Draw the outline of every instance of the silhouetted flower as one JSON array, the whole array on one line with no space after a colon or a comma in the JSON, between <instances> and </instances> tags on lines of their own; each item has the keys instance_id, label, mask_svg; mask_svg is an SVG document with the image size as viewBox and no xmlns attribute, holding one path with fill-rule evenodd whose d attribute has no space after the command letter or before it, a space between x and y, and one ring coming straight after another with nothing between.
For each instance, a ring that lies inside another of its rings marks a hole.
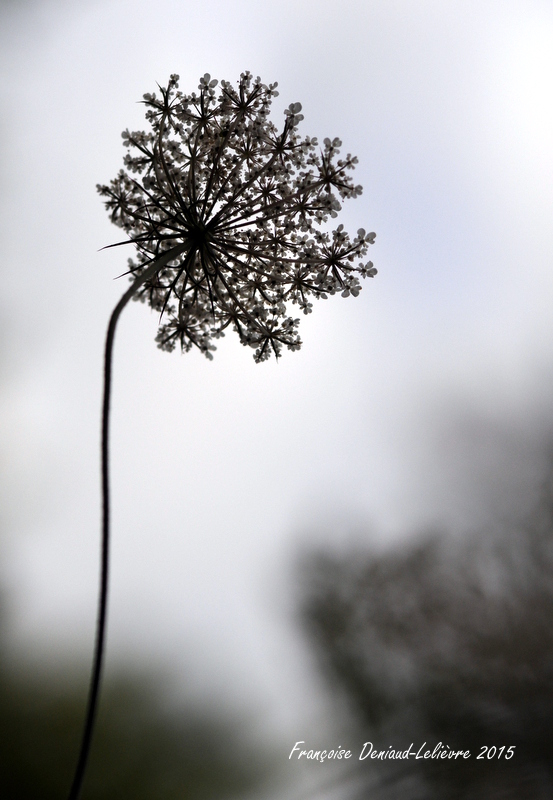
<instances>
[{"instance_id":1,"label":"silhouetted flower","mask_svg":"<svg viewBox=\"0 0 553 800\"><path fill-rule=\"evenodd\" d=\"M241 75L237 90L224 80L216 93L217 82L207 73L200 81L198 94L184 95L178 88L178 75L171 75L167 88L160 88L161 96L144 95L151 132L123 132L124 144L132 150L125 158L125 167L108 186L97 186L115 223L124 229L137 248L137 261L128 260L132 280L170 250L172 257L138 288L135 297L147 301L163 318L157 337L159 348L172 351L178 341L184 351L196 346L210 359L215 340L232 324L243 344L254 348L256 362L281 353L282 346L299 350L298 320L290 316L289 305L296 304L305 315L313 310L309 297L323 298L336 293L357 296L361 287L357 278L376 275L372 262L360 263L376 235L360 229L352 240L341 225L329 234L319 226L338 214L341 199L358 196L363 188L354 184L349 174L358 160L350 155L339 160L340 139L326 139L320 151L316 138L300 138L296 127L303 118L299 102L286 108L284 128L280 134L268 115L277 84L266 86L248 72Z\"/></svg>"}]
</instances>

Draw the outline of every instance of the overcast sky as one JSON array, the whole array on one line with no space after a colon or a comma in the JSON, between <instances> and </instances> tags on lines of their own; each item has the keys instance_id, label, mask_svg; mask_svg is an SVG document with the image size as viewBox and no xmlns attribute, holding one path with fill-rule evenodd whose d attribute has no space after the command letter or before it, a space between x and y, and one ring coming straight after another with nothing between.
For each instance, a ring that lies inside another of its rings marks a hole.
<instances>
[{"instance_id":1,"label":"overcast sky","mask_svg":"<svg viewBox=\"0 0 553 800\"><path fill-rule=\"evenodd\" d=\"M300 100L305 118L300 128L305 135L338 137L360 159L355 180L364 186L363 196L346 204L340 220L354 233L360 226L378 233L371 257L379 271L356 298L331 298L301 322L303 349L258 366L233 333L223 340L212 363L198 354L161 353L155 347L156 316L140 303L125 309L117 336L112 427L113 525L109 659L131 654L172 665L186 686L192 672L199 688L233 686L233 691L297 728L309 711L309 672L294 636L290 570L297 553L309 545L341 546L354 536L388 541L425 526L443 523L459 531L482 523L505 497L517 498L536 476L536 451L551 428L553 345L553 8L548 0L345 0L339 4L305 0L203 0L106 0L4 3L0 4L1 121L0 125L1 379L2 558L12 640L22 647L38 646L44 658L92 650L99 541L99 420L102 346L108 315L127 284L113 279L124 270L129 252L98 249L120 238L95 192L96 182L108 182L123 164L122 130L143 128L142 96L177 71L184 92L195 90L203 73L235 82L244 69L280 85L273 118L281 126L283 107Z\"/></svg>"}]
</instances>

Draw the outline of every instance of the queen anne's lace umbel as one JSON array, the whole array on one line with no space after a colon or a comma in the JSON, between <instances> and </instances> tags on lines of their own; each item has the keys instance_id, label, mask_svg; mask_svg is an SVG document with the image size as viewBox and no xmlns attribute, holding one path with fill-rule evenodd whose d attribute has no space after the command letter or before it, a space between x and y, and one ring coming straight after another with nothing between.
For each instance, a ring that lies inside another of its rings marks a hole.
<instances>
[{"instance_id":1,"label":"queen anne's lace umbel","mask_svg":"<svg viewBox=\"0 0 553 800\"><path fill-rule=\"evenodd\" d=\"M303 116L299 102L286 108L284 127L280 133L268 117L273 96L277 96L276 83L267 86L248 72L241 75L237 90L224 80L219 87L208 73L200 81L198 94L184 95L178 88L178 75L171 75L167 88L160 88L161 96L144 94L151 131L123 132L124 143L131 151L125 156L125 167L108 186L97 186L114 223L123 228L137 248L137 260L128 259L132 281L142 274L153 262L171 251L171 257L137 291L136 296L162 315L157 340L159 348L172 351L177 343L187 352L194 344L210 359L216 340L232 325L243 343L254 348L256 362L281 353L283 345L292 350L300 349L299 321L288 314L291 303L307 314L312 310L311 298L325 298L339 291L343 297L359 295L359 278L376 275L372 262L360 263L376 235L360 229L352 240L341 224L330 233L320 226L341 209L340 200L362 193L349 174L358 160L350 155L339 159L340 139L326 139L320 150L316 139L298 136L297 127Z\"/></svg>"}]
</instances>

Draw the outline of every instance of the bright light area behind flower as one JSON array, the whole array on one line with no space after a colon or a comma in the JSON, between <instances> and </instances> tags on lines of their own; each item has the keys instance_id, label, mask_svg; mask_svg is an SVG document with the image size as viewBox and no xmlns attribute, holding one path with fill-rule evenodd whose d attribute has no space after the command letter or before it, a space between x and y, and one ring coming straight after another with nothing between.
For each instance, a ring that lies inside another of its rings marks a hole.
<instances>
[{"instance_id":1,"label":"bright light area behind flower","mask_svg":"<svg viewBox=\"0 0 553 800\"><path fill-rule=\"evenodd\" d=\"M552 176L553 160L551 144L553 137L553 52L551 48L552 29L550 14L530 14L528 20L520 20L504 27L501 45L502 53L497 62L494 76L496 83L498 117L503 124L504 145L500 137L498 144L504 146L506 158L518 144L521 158L541 167L546 175ZM509 50L505 52L505 41L512 43Z\"/></svg>"},{"instance_id":2,"label":"bright light area behind flower","mask_svg":"<svg viewBox=\"0 0 553 800\"><path fill-rule=\"evenodd\" d=\"M286 565L305 542L339 545L372 524L383 541L429 522L450 521L458 530L484 519L508 494L514 507L537 469L534 452L550 426L553 321L551 134L551 65L553 13L547 2L346 2L338 9L313 2L238 3L111 2L31 4L4 18L2 68L6 77L2 208L3 302L7 310L2 442L4 471L4 571L11 598L13 640L58 658L60 649L90 652L94 625L99 527L99 421L101 354L106 321L125 284L112 278L125 270L126 250L96 251L119 237L94 192L95 183L110 180L122 163L121 129L143 127L142 94L178 71L184 91L192 91L203 73L234 81L244 68L280 85L275 120L291 101L303 103L305 135L339 137L360 162L354 178L365 187L363 197L345 204L340 220L352 233L362 226L379 234L370 255L380 274L365 283L359 299L321 301L300 325L304 346L299 353L285 352L279 364L258 365L230 332L210 364L197 354L161 354L155 347L156 316L137 303L125 311L116 343L113 430L113 555L109 663L126 651L173 664L186 687L192 679L209 691L232 683L239 695L267 703L268 716L304 730L311 676L287 618L293 607Z\"/></svg>"}]
</instances>

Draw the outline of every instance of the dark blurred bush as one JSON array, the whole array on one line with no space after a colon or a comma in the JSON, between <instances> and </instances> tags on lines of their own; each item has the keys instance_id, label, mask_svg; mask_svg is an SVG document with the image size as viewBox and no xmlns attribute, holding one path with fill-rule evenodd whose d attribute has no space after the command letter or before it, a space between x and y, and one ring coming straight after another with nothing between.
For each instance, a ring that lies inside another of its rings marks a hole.
<instances>
[{"instance_id":1,"label":"dark blurred bush","mask_svg":"<svg viewBox=\"0 0 553 800\"><path fill-rule=\"evenodd\" d=\"M469 761L420 760L356 762L367 781L359 796L470 800L497 798L553 798L553 482L549 475L537 507L521 522L506 523L499 532L456 541L441 534L382 553L358 550L344 556L316 555L304 562L302 617L334 692L343 696L360 742L373 741L378 749L418 747L425 742L432 747L440 741L454 749L471 750ZM483 746L516 746L513 759L476 759Z\"/></svg>"},{"instance_id":2,"label":"dark blurred bush","mask_svg":"<svg viewBox=\"0 0 553 800\"><path fill-rule=\"evenodd\" d=\"M213 798L242 798L259 790L268 774L268 755L248 741L244 720L233 720L216 710L180 707L171 710L162 696L154 690L154 682L126 676L107 683L102 693L100 711L82 800L209 800ZM3 667L0 677L0 797L4 800L59 800L68 794L80 740L86 697L86 686L70 673L43 680Z\"/></svg>"}]
</instances>

